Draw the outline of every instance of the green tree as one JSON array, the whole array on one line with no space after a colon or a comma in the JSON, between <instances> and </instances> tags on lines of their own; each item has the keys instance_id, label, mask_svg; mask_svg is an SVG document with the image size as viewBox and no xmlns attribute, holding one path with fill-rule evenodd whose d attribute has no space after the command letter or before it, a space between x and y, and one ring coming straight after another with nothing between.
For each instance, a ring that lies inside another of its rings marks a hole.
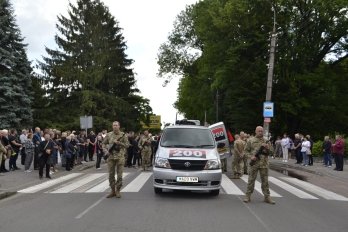
<instances>
[{"instance_id":1,"label":"green tree","mask_svg":"<svg viewBox=\"0 0 348 232\"><path fill-rule=\"evenodd\" d=\"M160 48L158 57L159 75L169 81L168 74L178 74L182 76L178 91L178 99L175 106L188 117L202 117L202 111L207 108L209 122L215 122L215 106L217 99L220 107L219 120L238 131L243 129L252 133L256 125L262 124L262 104L265 98L269 42L273 24L272 5L276 11L278 41L272 99L276 106L276 116L271 125L272 132L278 134L286 131L291 134L295 132L311 133L314 137L323 135L333 130L347 130L347 122L348 109L347 104L339 99L347 99L348 94L342 90L342 83L347 80L346 64L348 38L347 1L336 0L328 2L324 0L308 1L285 0L279 1L254 0L205 0L187 7L177 18L172 32ZM219 90L219 99L215 98ZM322 121L328 122L323 126Z\"/></svg>"},{"instance_id":2,"label":"green tree","mask_svg":"<svg viewBox=\"0 0 348 232\"><path fill-rule=\"evenodd\" d=\"M140 111L138 106L142 103L144 99L136 95L139 91L135 86L135 80L133 71L130 67L133 61L125 55L126 45L119 24L104 4L99 1L85 0L78 0L76 7L70 2L68 17L59 16L57 27L59 32L55 38L59 49L46 49L48 55L40 65L44 73L45 87L49 100L46 110L50 112L48 116L51 121L65 127L76 128L79 124L79 115L93 115L96 128L109 128L112 121L119 120L124 128L133 129L139 126L139 121L142 114L151 112L151 107L146 108L147 112Z\"/></svg>"},{"instance_id":3,"label":"green tree","mask_svg":"<svg viewBox=\"0 0 348 232\"><path fill-rule=\"evenodd\" d=\"M32 70L25 51L26 46L23 42L23 38L15 21L14 14L12 6L8 0L0 0L0 113L0 128L19 128L30 127L32 124L32 116L31 103L32 99L31 74Z\"/></svg>"}]
</instances>

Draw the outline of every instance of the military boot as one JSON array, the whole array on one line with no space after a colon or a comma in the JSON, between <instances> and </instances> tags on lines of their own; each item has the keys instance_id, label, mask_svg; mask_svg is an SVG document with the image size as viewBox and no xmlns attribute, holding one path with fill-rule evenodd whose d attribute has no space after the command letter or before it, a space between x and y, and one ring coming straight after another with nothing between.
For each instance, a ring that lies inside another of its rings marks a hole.
<instances>
[{"instance_id":1,"label":"military boot","mask_svg":"<svg viewBox=\"0 0 348 232\"><path fill-rule=\"evenodd\" d=\"M270 196L265 196L264 201L265 202L271 204L275 204L275 201L272 200Z\"/></svg>"},{"instance_id":2,"label":"military boot","mask_svg":"<svg viewBox=\"0 0 348 232\"><path fill-rule=\"evenodd\" d=\"M120 189L121 188L117 188L115 194L116 198L121 198Z\"/></svg>"},{"instance_id":3,"label":"military boot","mask_svg":"<svg viewBox=\"0 0 348 232\"><path fill-rule=\"evenodd\" d=\"M243 202L248 203L251 201L250 194L246 194L244 200L243 198Z\"/></svg>"},{"instance_id":4,"label":"military boot","mask_svg":"<svg viewBox=\"0 0 348 232\"><path fill-rule=\"evenodd\" d=\"M111 193L105 198L111 198L116 196L116 193L115 188L111 188Z\"/></svg>"}]
</instances>

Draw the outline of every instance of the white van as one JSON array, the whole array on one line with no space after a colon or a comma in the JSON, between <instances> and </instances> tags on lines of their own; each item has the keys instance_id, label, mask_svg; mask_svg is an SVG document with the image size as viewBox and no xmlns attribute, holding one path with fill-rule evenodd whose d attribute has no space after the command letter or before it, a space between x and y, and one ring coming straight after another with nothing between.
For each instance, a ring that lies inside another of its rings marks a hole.
<instances>
[{"instance_id":1,"label":"white van","mask_svg":"<svg viewBox=\"0 0 348 232\"><path fill-rule=\"evenodd\" d=\"M206 127L189 125L179 125L175 126L170 126L165 128L161 137L155 159L155 163L153 171L153 180L155 193L161 193L163 189L182 190L208 190L213 195L218 195L220 190L221 180L222 175L220 158L217 149L217 145L210 129Z\"/></svg>"}]
</instances>

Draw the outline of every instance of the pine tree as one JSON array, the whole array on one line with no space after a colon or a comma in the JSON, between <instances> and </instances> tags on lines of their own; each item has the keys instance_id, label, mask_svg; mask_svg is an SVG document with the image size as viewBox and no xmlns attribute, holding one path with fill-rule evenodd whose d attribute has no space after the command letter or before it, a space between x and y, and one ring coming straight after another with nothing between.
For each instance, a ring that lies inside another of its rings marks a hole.
<instances>
[{"instance_id":1,"label":"pine tree","mask_svg":"<svg viewBox=\"0 0 348 232\"><path fill-rule=\"evenodd\" d=\"M31 73L32 70L26 54L25 48L26 46L23 42L23 38L18 27L15 22L14 13L12 6L8 0L0 0L0 128L15 128L28 127L32 125L32 115L31 104L32 100Z\"/></svg>"},{"instance_id":2,"label":"pine tree","mask_svg":"<svg viewBox=\"0 0 348 232\"><path fill-rule=\"evenodd\" d=\"M133 127L135 121L140 118L140 112L137 108L139 101L133 102L138 98L134 96L139 90L135 88L135 80L133 71L130 67L133 61L125 55L126 45L118 23L104 4L99 1L87 0L78 0L76 6L70 3L68 17L58 16L57 28L59 33L54 37L59 49L54 50L46 48L48 55L40 65L45 74L47 91L50 99L50 105L48 109L51 113L52 120L67 125L76 126L80 115L93 115L95 124L99 127L111 126L111 121L118 119L128 129ZM65 109L68 104L69 110Z\"/></svg>"}]
</instances>

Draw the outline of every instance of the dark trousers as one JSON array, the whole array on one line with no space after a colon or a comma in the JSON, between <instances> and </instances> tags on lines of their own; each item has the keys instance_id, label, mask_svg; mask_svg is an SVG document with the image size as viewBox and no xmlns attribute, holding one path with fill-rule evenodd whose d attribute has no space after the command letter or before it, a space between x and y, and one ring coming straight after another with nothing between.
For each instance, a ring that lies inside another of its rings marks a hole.
<instances>
[{"instance_id":1,"label":"dark trousers","mask_svg":"<svg viewBox=\"0 0 348 232\"><path fill-rule=\"evenodd\" d=\"M39 149L36 145L34 152L34 170L40 169L39 168L39 155L38 157L39 151Z\"/></svg>"},{"instance_id":2,"label":"dark trousers","mask_svg":"<svg viewBox=\"0 0 348 232\"><path fill-rule=\"evenodd\" d=\"M296 149L295 151L296 153L296 157L297 163L302 163L303 159L303 157L301 153L301 150L300 149Z\"/></svg>"},{"instance_id":3,"label":"dark trousers","mask_svg":"<svg viewBox=\"0 0 348 232\"><path fill-rule=\"evenodd\" d=\"M94 146L89 145L88 147L89 161L93 161L94 150Z\"/></svg>"},{"instance_id":4,"label":"dark trousers","mask_svg":"<svg viewBox=\"0 0 348 232\"><path fill-rule=\"evenodd\" d=\"M6 171L5 164L5 160L2 160L1 162L0 169L1 173L2 172Z\"/></svg>"},{"instance_id":5,"label":"dark trousers","mask_svg":"<svg viewBox=\"0 0 348 232\"><path fill-rule=\"evenodd\" d=\"M66 156L66 166L65 166L67 171L70 171L72 166L72 159L70 155L70 157Z\"/></svg>"},{"instance_id":6,"label":"dark trousers","mask_svg":"<svg viewBox=\"0 0 348 232\"><path fill-rule=\"evenodd\" d=\"M88 162L87 161L87 157L88 153L87 152L87 148L85 148L83 152L84 161Z\"/></svg>"},{"instance_id":7,"label":"dark trousers","mask_svg":"<svg viewBox=\"0 0 348 232\"><path fill-rule=\"evenodd\" d=\"M21 150L21 164L24 165L25 165L26 154L24 146Z\"/></svg>"},{"instance_id":8,"label":"dark trousers","mask_svg":"<svg viewBox=\"0 0 348 232\"><path fill-rule=\"evenodd\" d=\"M39 176L42 177L43 175L43 170L46 165L46 177L49 177L50 176L49 171L50 173L50 165L49 162L48 164L50 157L46 155L41 155L41 157L39 159Z\"/></svg>"},{"instance_id":9,"label":"dark trousers","mask_svg":"<svg viewBox=\"0 0 348 232\"><path fill-rule=\"evenodd\" d=\"M313 155L308 155L308 161L309 159L308 164L309 165L313 165Z\"/></svg>"},{"instance_id":10,"label":"dark trousers","mask_svg":"<svg viewBox=\"0 0 348 232\"><path fill-rule=\"evenodd\" d=\"M69 159L69 165L71 169L73 168L75 164L75 160L77 155L77 153L73 153Z\"/></svg>"},{"instance_id":11,"label":"dark trousers","mask_svg":"<svg viewBox=\"0 0 348 232\"><path fill-rule=\"evenodd\" d=\"M127 159L126 163L127 161L127 166L129 167L136 164L136 158L134 154L134 152L129 152L128 155Z\"/></svg>"},{"instance_id":12,"label":"dark trousers","mask_svg":"<svg viewBox=\"0 0 348 232\"><path fill-rule=\"evenodd\" d=\"M97 157L96 168L100 168L101 161L103 157L104 153L101 151L97 151Z\"/></svg>"},{"instance_id":13,"label":"dark trousers","mask_svg":"<svg viewBox=\"0 0 348 232\"><path fill-rule=\"evenodd\" d=\"M16 162L18 157L18 153L14 153L16 154L11 154L9 162L9 168L12 169L17 169L17 167Z\"/></svg>"},{"instance_id":14,"label":"dark trousers","mask_svg":"<svg viewBox=\"0 0 348 232\"><path fill-rule=\"evenodd\" d=\"M133 162L135 161L139 167L142 166L142 157L140 153L135 153L134 155L134 159L133 157L134 161Z\"/></svg>"},{"instance_id":15,"label":"dark trousers","mask_svg":"<svg viewBox=\"0 0 348 232\"><path fill-rule=\"evenodd\" d=\"M338 171L343 171L343 164L344 158L343 160L343 155L337 154L335 154L335 158L336 168L334 168Z\"/></svg>"}]
</instances>

